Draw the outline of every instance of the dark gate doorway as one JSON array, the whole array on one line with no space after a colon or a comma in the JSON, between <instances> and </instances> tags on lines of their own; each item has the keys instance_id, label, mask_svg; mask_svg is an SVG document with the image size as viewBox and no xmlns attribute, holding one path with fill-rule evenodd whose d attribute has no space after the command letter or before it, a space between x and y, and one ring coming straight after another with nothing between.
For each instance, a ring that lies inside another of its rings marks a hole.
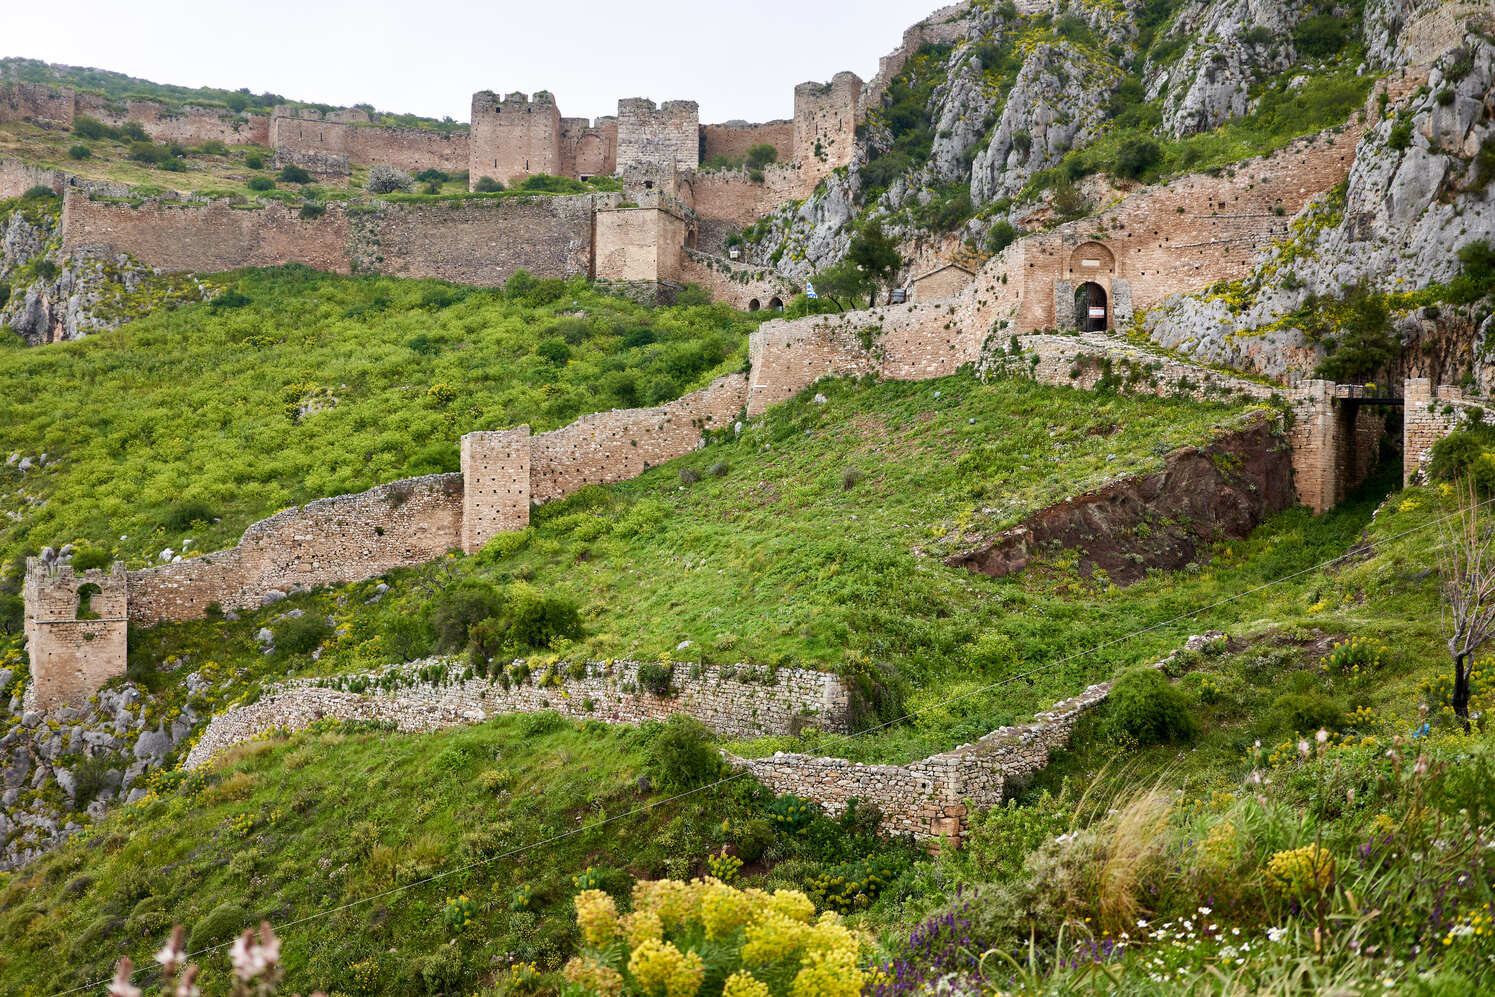
<instances>
[{"instance_id":1,"label":"dark gate doorway","mask_svg":"<svg viewBox=\"0 0 1495 997\"><path fill-rule=\"evenodd\" d=\"M1075 327L1086 332L1105 331L1108 327L1108 312L1106 292L1102 286L1093 282L1087 282L1077 286L1075 294Z\"/></svg>"}]
</instances>

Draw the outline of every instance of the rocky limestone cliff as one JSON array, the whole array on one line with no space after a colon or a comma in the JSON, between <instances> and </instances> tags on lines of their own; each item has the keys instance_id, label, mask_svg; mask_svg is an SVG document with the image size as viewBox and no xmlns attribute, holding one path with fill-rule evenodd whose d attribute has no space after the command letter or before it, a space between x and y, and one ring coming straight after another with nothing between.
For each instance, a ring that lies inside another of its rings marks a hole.
<instances>
[{"instance_id":1,"label":"rocky limestone cliff","mask_svg":"<svg viewBox=\"0 0 1495 997\"><path fill-rule=\"evenodd\" d=\"M0 327L9 327L29 345L79 339L91 333L111 329L151 310L204 300L214 294L214 286L189 275L164 273L122 254L108 257L87 253L64 254L60 236L60 203L40 202L16 208L0 221L0 288Z\"/></svg>"},{"instance_id":2,"label":"rocky limestone cliff","mask_svg":"<svg viewBox=\"0 0 1495 997\"><path fill-rule=\"evenodd\" d=\"M1467 33L1463 45L1447 52L1430 69L1426 87L1401 112L1387 111L1360 141L1344 192L1322 199L1295 221L1293 238L1264 252L1255 275L1238 286L1174 301L1143 318L1143 328L1158 343L1211 361L1277 377L1308 372L1324 353L1290 320L1293 314L1318 299L1340 297L1357 284L1373 288L1385 295L1395 314L1406 364L1400 372L1450 381L1465 373L1475 344L1482 343L1490 325L1483 307L1449 308L1418 300L1410 293L1449 284L1461 271L1459 249L1478 241L1495 241L1495 45L1479 34ZM1464 371L1442 368L1462 354ZM1490 379L1478 362L1474 373L1482 384Z\"/></svg>"}]
</instances>

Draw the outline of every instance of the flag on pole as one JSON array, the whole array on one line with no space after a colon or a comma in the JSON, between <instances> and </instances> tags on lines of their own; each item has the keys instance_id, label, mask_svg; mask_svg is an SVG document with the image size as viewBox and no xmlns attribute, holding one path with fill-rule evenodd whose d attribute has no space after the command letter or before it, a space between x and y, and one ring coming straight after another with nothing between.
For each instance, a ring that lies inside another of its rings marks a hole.
<instances>
[{"instance_id":1,"label":"flag on pole","mask_svg":"<svg viewBox=\"0 0 1495 997\"><path fill-rule=\"evenodd\" d=\"M807 299L812 300L818 299L818 295L813 286L813 283L807 280L806 285L806 293Z\"/></svg>"}]
</instances>

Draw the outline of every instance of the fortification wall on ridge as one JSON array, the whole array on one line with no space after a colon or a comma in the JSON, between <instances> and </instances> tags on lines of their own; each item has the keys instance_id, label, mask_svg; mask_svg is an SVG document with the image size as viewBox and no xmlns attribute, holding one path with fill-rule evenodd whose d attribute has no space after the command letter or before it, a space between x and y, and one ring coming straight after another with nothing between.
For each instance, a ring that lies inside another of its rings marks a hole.
<instances>
[{"instance_id":1,"label":"fortification wall on ridge","mask_svg":"<svg viewBox=\"0 0 1495 997\"><path fill-rule=\"evenodd\" d=\"M74 94L71 89L54 87L43 84L13 82L0 85L0 123L15 121L30 121L40 125L68 127L72 125L74 114Z\"/></svg>"},{"instance_id":2,"label":"fortification wall on ridge","mask_svg":"<svg viewBox=\"0 0 1495 997\"><path fill-rule=\"evenodd\" d=\"M179 142L187 146L210 141L219 141L229 145L265 145L269 143L270 115L262 113L237 113L221 108L190 106L172 108L155 101L143 100L116 102L98 95L78 93L74 98L74 116L87 115L113 127L118 127L128 122L138 123L152 140L163 142Z\"/></svg>"},{"instance_id":3,"label":"fortification wall on ridge","mask_svg":"<svg viewBox=\"0 0 1495 997\"><path fill-rule=\"evenodd\" d=\"M564 428L534 436L531 440L530 501L539 504L566 496L587 485L612 483L637 477L644 470L695 450L705 431L724 428L736 418L746 401L747 378L739 373L718 378L711 385L664 405L640 409L615 410L584 416Z\"/></svg>"},{"instance_id":4,"label":"fortification wall on ridge","mask_svg":"<svg viewBox=\"0 0 1495 997\"><path fill-rule=\"evenodd\" d=\"M763 144L773 145L777 153L777 160L786 162L794 158L794 142L795 126L793 120L776 120L762 123L733 122L701 125L701 162L709 162L714 156L722 156L730 160L744 159L752 147Z\"/></svg>"},{"instance_id":5,"label":"fortification wall on ridge","mask_svg":"<svg viewBox=\"0 0 1495 997\"><path fill-rule=\"evenodd\" d=\"M397 567L423 564L460 547L463 503L461 474L442 474L396 481L360 493L323 499L286 510L248 527L236 548L129 573L129 620L143 624L201 618L211 602L225 609L257 606L266 591L282 591L371 578Z\"/></svg>"},{"instance_id":6,"label":"fortification wall on ridge","mask_svg":"<svg viewBox=\"0 0 1495 997\"><path fill-rule=\"evenodd\" d=\"M546 174L559 175L562 171L561 120L554 96L544 91L535 94L533 100L520 91L501 96L491 91L479 91L472 95L468 169L470 185L485 176L507 184L531 175Z\"/></svg>"},{"instance_id":7,"label":"fortification wall on ridge","mask_svg":"<svg viewBox=\"0 0 1495 997\"><path fill-rule=\"evenodd\" d=\"M11 159L0 159L0 199L7 199L19 196L37 186L45 186L58 193L62 192L65 182L65 176L59 171L47 169Z\"/></svg>"},{"instance_id":8,"label":"fortification wall on ridge","mask_svg":"<svg viewBox=\"0 0 1495 997\"><path fill-rule=\"evenodd\" d=\"M775 298L786 304L797 290L796 283L768 269L739 263L693 250L683 250L680 262L680 279L684 282L699 284L710 293L713 301L725 303L737 309L752 311L769 307Z\"/></svg>"},{"instance_id":9,"label":"fortification wall on ridge","mask_svg":"<svg viewBox=\"0 0 1495 997\"><path fill-rule=\"evenodd\" d=\"M349 223L353 269L411 278L436 278L471 285L497 286L522 267L537 276L562 277L590 274L592 267L592 217L595 203L592 195L479 198L421 203L380 203L375 210L358 211Z\"/></svg>"},{"instance_id":10,"label":"fortification wall on ridge","mask_svg":"<svg viewBox=\"0 0 1495 997\"><path fill-rule=\"evenodd\" d=\"M348 273L348 220L342 204L329 204L321 217L303 220L295 210L277 202L235 207L227 201L185 202L155 199L138 203L94 199L71 188L65 192L62 220L62 243L67 249L100 248L112 253L128 253L144 263L169 271L222 271L249 266L276 266L293 262L328 271Z\"/></svg>"},{"instance_id":11,"label":"fortification wall on ridge","mask_svg":"<svg viewBox=\"0 0 1495 997\"><path fill-rule=\"evenodd\" d=\"M292 117L274 117L269 125L269 143L280 153L317 153L344 156L352 163L370 165L389 165L412 173L427 169L458 173L469 168L469 136L467 131L439 131L426 129L369 125Z\"/></svg>"}]
</instances>

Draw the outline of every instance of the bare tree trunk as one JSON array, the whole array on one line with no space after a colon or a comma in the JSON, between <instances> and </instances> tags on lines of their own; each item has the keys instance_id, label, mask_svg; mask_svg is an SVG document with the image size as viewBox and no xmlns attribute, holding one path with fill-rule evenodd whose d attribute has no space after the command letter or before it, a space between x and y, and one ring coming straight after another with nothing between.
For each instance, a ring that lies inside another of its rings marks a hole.
<instances>
[{"instance_id":1,"label":"bare tree trunk","mask_svg":"<svg viewBox=\"0 0 1495 997\"><path fill-rule=\"evenodd\" d=\"M1455 656L1454 667L1454 686L1452 696L1452 707L1455 714L1459 717L1466 732L1470 731L1469 712L1470 686L1469 679L1469 664L1470 654L1466 653Z\"/></svg>"},{"instance_id":2,"label":"bare tree trunk","mask_svg":"<svg viewBox=\"0 0 1495 997\"><path fill-rule=\"evenodd\" d=\"M1443 597L1442 614L1448 649L1454 664L1454 685L1451 705L1465 730L1469 730L1470 671L1474 655L1495 633L1495 535L1472 480L1467 479L1456 484L1452 508L1442 519L1442 543L1437 547Z\"/></svg>"}]
</instances>

